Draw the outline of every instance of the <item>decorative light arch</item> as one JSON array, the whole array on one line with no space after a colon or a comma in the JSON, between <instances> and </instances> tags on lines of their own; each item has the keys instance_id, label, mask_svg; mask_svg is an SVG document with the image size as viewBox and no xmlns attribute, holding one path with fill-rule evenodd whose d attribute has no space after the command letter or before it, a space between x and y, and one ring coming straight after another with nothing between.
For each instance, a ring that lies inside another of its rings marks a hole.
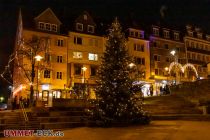
<instances>
[{"instance_id":1,"label":"decorative light arch","mask_svg":"<svg viewBox=\"0 0 210 140\"><path fill-rule=\"evenodd\" d=\"M198 74L196 69L193 64L189 63L188 63L184 65L183 68L183 72L185 72L186 68L191 68L195 73L197 78L198 78Z\"/></svg>"},{"instance_id":2,"label":"decorative light arch","mask_svg":"<svg viewBox=\"0 0 210 140\"><path fill-rule=\"evenodd\" d=\"M173 67L178 67L183 74L184 72L184 70L181 64L176 62L172 62L169 67L169 73L170 73Z\"/></svg>"}]
</instances>

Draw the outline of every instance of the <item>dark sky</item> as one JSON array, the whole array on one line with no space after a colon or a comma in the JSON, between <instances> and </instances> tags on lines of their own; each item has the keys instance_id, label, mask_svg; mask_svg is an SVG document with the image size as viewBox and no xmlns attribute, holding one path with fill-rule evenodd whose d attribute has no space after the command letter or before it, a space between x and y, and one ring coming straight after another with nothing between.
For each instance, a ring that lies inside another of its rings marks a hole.
<instances>
[{"instance_id":1,"label":"dark sky","mask_svg":"<svg viewBox=\"0 0 210 140\"><path fill-rule=\"evenodd\" d=\"M126 18L130 16L143 22L157 22L160 18L160 11L161 7L165 7L163 9L165 15L164 19L170 23L183 25L187 23L193 23L209 29L210 23L210 0L0 0L0 63L0 74L3 68L6 64L8 56L11 52L13 48L14 39L16 30L16 26L15 25L17 21L17 12L20 7L26 7L30 9L44 9L50 7L61 12L73 14L79 14L85 10L89 11L95 16L107 19L118 15L121 19Z\"/></svg>"}]
</instances>

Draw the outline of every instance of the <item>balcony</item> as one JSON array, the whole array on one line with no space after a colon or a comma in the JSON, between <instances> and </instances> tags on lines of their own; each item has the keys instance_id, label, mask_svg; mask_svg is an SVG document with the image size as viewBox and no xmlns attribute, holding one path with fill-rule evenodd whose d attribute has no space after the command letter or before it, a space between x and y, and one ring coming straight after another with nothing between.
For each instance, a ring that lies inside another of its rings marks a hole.
<instances>
[{"instance_id":1,"label":"balcony","mask_svg":"<svg viewBox=\"0 0 210 140\"><path fill-rule=\"evenodd\" d=\"M187 50L188 51L199 53L210 55L210 51L204 50L201 49L188 47Z\"/></svg>"}]
</instances>

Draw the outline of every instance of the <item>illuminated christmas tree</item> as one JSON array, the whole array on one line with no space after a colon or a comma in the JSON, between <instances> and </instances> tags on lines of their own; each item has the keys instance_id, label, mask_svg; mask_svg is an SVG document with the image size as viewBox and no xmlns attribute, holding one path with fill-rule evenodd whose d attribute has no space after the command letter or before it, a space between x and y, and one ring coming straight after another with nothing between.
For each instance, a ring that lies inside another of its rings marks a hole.
<instances>
[{"instance_id":1,"label":"illuminated christmas tree","mask_svg":"<svg viewBox=\"0 0 210 140\"><path fill-rule=\"evenodd\" d=\"M131 123L137 122L142 123L149 123L149 118L145 114L141 107L141 103L137 104L137 99L135 98L135 94L136 88L133 88L133 81L130 77L130 70L129 65L132 61L126 49L126 39L124 35L121 30L121 26L116 17L109 30L108 38L106 45L106 50L102 59L102 63L98 73L99 75L98 88L97 86L96 92L98 99L97 110L95 115L103 122L108 123L116 122Z\"/></svg>"}]
</instances>

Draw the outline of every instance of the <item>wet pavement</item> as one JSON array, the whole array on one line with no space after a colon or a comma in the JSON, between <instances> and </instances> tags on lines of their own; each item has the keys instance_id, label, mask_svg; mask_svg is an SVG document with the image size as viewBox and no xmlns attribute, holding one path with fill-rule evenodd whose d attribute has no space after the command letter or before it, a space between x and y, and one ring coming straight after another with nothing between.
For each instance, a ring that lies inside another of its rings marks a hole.
<instances>
[{"instance_id":1,"label":"wet pavement","mask_svg":"<svg viewBox=\"0 0 210 140\"><path fill-rule=\"evenodd\" d=\"M12 140L22 140L26 139L35 140L50 140L48 139L67 140L209 140L210 138L210 122L208 121L180 121L176 120L178 121L152 121L150 125L146 125L134 126L126 127L104 128L95 128L97 127L91 128L86 127L67 129L69 130L63 130L65 136L61 137L20 137L0 138L3 140L9 139Z\"/></svg>"}]
</instances>

